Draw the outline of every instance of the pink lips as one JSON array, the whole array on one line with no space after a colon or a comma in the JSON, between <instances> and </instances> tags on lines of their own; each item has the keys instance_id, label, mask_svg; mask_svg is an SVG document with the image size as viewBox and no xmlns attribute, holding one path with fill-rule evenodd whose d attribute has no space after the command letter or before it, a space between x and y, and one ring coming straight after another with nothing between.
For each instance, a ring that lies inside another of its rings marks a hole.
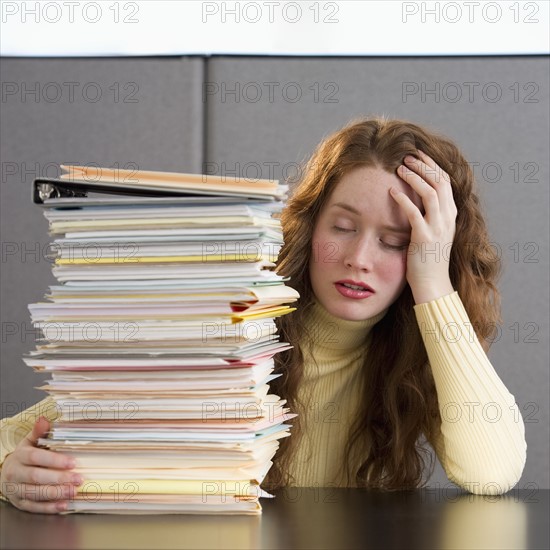
<instances>
[{"instance_id":1,"label":"pink lips","mask_svg":"<svg viewBox=\"0 0 550 550\"><path fill-rule=\"evenodd\" d=\"M345 297L355 299L365 299L372 295L376 292L369 286L364 283L351 280L342 280L335 283L335 286L339 293ZM362 287L362 289L353 289L344 285L347 284Z\"/></svg>"}]
</instances>

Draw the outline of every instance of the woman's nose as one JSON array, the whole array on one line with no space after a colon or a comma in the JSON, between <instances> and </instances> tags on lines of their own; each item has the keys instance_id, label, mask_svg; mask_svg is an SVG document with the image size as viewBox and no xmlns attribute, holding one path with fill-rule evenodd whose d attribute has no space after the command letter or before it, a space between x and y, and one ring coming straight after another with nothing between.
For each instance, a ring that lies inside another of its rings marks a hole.
<instances>
[{"instance_id":1,"label":"woman's nose","mask_svg":"<svg viewBox=\"0 0 550 550\"><path fill-rule=\"evenodd\" d=\"M346 267L363 271L371 271L374 263L375 248L374 243L370 243L367 238L363 238L348 244L345 255L344 260Z\"/></svg>"}]
</instances>

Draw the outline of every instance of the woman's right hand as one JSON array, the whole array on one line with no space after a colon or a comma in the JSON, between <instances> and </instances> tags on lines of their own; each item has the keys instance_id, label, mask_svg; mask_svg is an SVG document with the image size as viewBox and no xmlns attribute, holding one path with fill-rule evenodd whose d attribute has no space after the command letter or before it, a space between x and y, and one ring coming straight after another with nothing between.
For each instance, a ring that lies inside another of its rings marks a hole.
<instances>
[{"instance_id":1,"label":"woman's right hand","mask_svg":"<svg viewBox=\"0 0 550 550\"><path fill-rule=\"evenodd\" d=\"M76 495L77 487L83 483L82 476L71 471L75 465L74 459L60 453L37 447L38 439L45 436L51 427L47 418L41 417L36 422L32 430L17 446L13 452L6 456L0 471L0 485L2 494L16 507L25 511L39 513L58 513L67 510L69 500Z\"/></svg>"}]
</instances>

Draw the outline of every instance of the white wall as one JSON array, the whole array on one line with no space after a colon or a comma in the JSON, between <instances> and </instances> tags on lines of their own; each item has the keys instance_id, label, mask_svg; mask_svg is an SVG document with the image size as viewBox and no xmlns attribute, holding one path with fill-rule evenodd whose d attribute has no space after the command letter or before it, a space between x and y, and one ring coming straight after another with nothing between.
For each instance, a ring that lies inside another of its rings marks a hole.
<instances>
[{"instance_id":1,"label":"white wall","mask_svg":"<svg viewBox=\"0 0 550 550\"><path fill-rule=\"evenodd\" d=\"M197 1L193 0L147 1L106 0L94 1L4 1L0 2L2 27L0 49L2 56L62 56L236 54L285 55L458 55L543 54L549 52L549 2L545 1L382 1L375 0L359 1Z\"/></svg>"}]
</instances>

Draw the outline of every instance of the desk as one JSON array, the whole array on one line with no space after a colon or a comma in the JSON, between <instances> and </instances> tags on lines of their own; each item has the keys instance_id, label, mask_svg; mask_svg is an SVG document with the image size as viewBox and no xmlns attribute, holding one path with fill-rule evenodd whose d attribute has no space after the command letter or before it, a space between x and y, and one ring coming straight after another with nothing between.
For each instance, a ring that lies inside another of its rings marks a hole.
<instances>
[{"instance_id":1,"label":"desk","mask_svg":"<svg viewBox=\"0 0 550 550\"><path fill-rule=\"evenodd\" d=\"M384 494L354 489L334 489L296 488L278 492L276 499L262 499L263 512L262 516L192 516L176 515L152 516L76 515L57 516L33 515L20 511L5 503L0 504L1 535L0 544L1 550L16 549L177 549L181 548L272 549L308 548L323 549L460 549L511 548L550 549L548 521L549 513L549 491L536 488L517 490L500 497L487 497L465 494L453 489L432 489Z\"/></svg>"}]
</instances>

